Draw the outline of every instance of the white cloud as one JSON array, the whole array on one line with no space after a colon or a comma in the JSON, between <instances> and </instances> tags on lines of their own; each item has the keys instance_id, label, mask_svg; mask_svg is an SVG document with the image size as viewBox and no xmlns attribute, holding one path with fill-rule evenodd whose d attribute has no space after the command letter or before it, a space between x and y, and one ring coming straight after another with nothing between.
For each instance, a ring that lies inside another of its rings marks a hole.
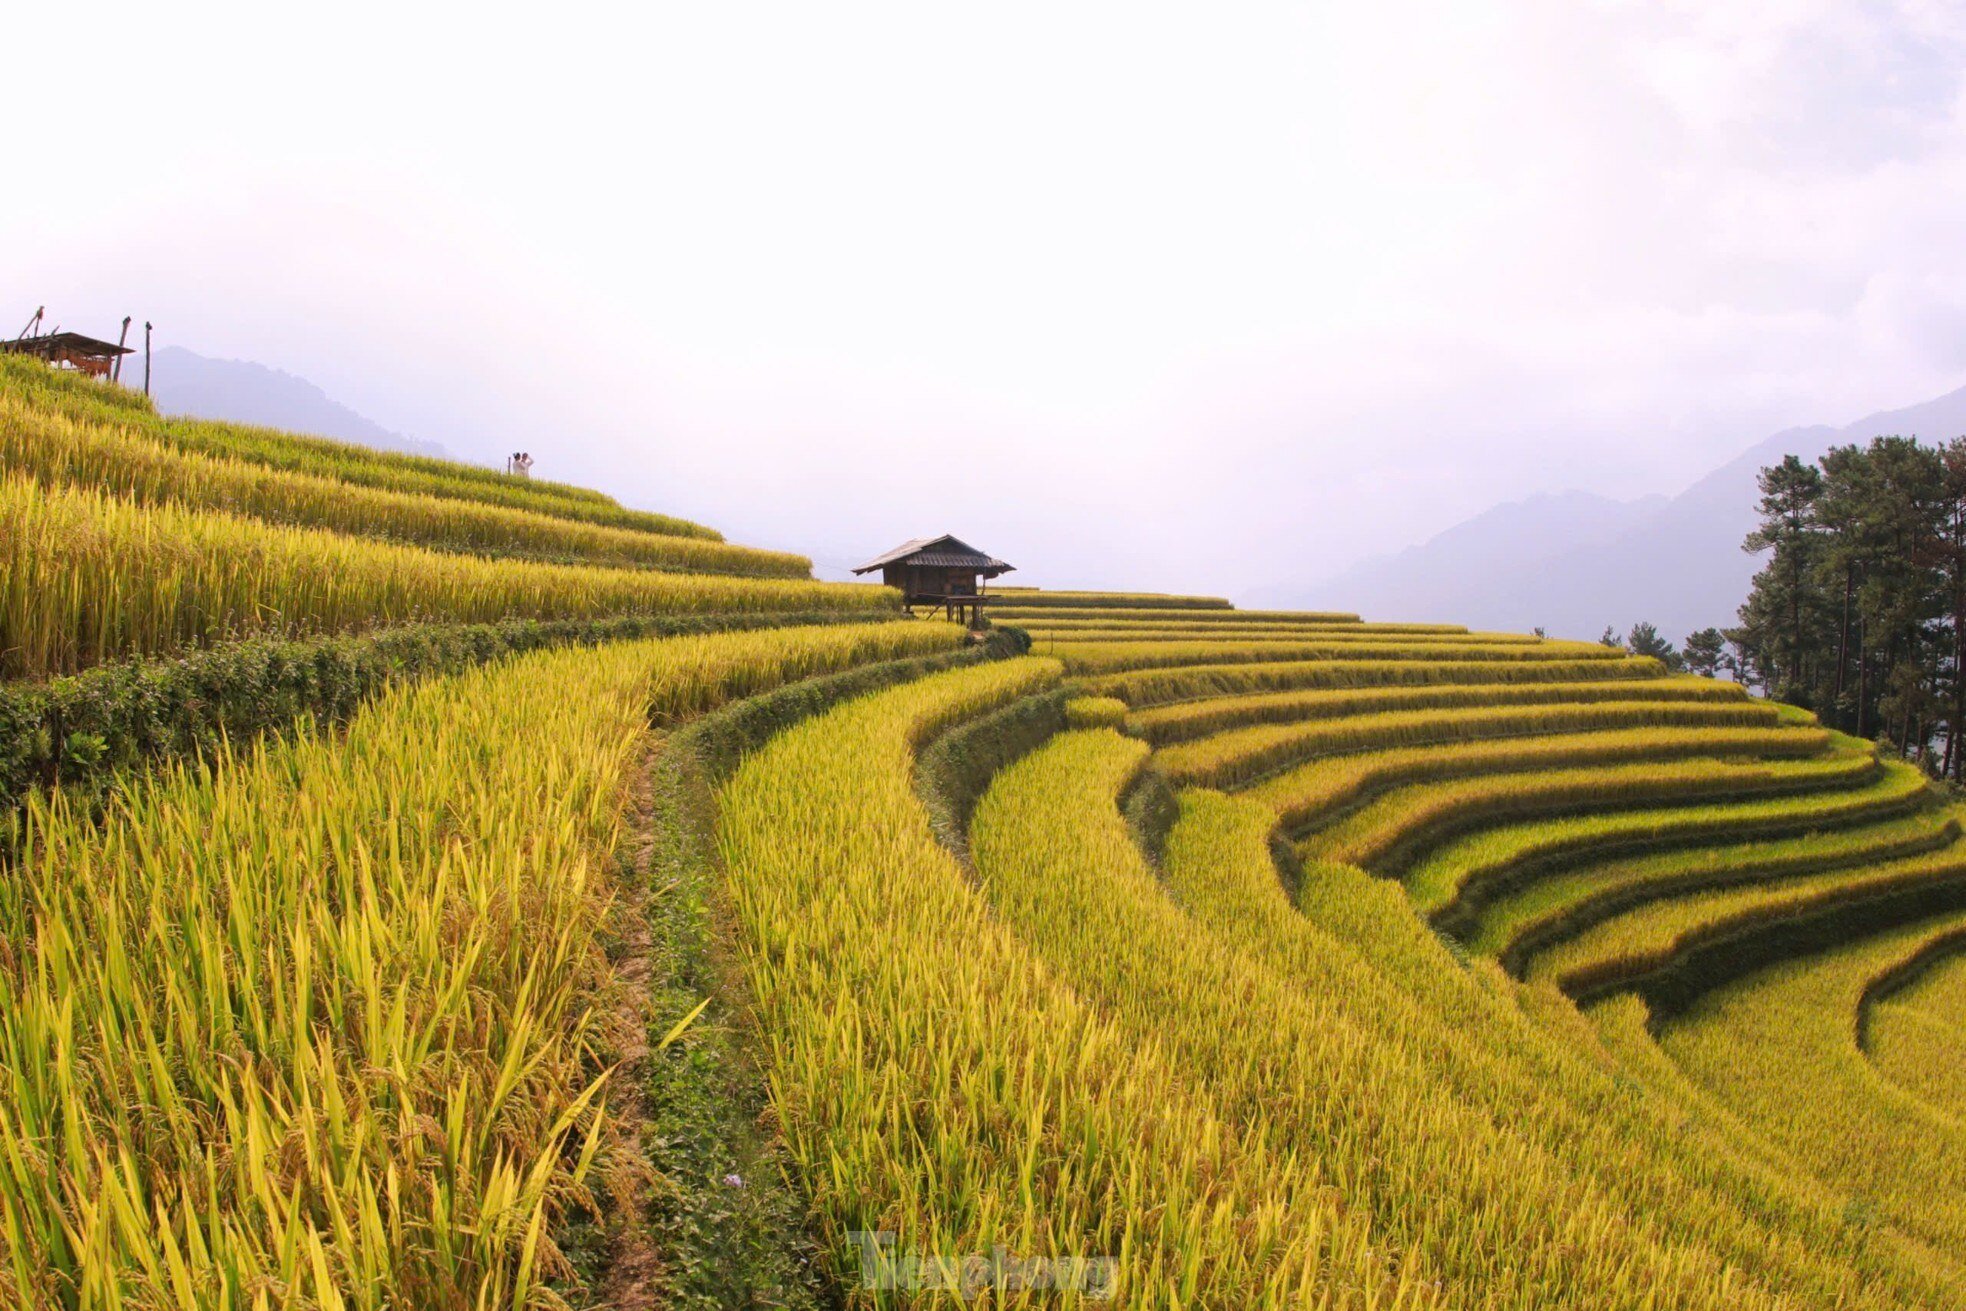
<instances>
[{"instance_id":1,"label":"white cloud","mask_svg":"<svg viewBox=\"0 0 1966 1311\"><path fill-rule=\"evenodd\" d=\"M1495 500L1572 484L1622 495L1674 487L1771 429L1923 399L1966 376L1958 291L1966 287L1960 13L1948 4L1525 2L1492 6L1013 4L974 10L904 4L568 6L516 20L446 7L354 5L327 22L267 6L122 7L86 32L43 10L10 19L15 49L38 51L11 82L18 103L61 107L65 133L15 135L10 203L0 206L0 307L49 302L72 323L149 315L170 341L292 368L385 423L485 456L524 444L558 472L726 524L735 534L839 556L945 526L1072 582L1225 589L1249 582L1247 558L1305 577L1424 535Z\"/></svg>"}]
</instances>

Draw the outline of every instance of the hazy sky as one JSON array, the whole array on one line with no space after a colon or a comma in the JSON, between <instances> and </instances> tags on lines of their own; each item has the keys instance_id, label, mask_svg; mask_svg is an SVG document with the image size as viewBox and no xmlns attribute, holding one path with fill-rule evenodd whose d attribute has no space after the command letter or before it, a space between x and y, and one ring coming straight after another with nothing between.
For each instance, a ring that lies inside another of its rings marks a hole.
<instances>
[{"instance_id":1,"label":"hazy sky","mask_svg":"<svg viewBox=\"0 0 1966 1311\"><path fill-rule=\"evenodd\" d=\"M732 536L846 562L913 535L952 530L1026 568L1019 581L1222 591L1331 573L1358 556L1406 545L1498 500L1569 486L1622 495L1674 490L1772 430L1916 402L1966 382L1966 9L1954 4L1755 3L991 4L700 3L528 6L524 22L486 6L198 4L25 8L9 16L1 64L13 114L0 193L0 331L44 301L66 326L110 334L124 312L158 321L160 341L298 372L380 423L489 461L523 445L546 473L719 524Z\"/></svg>"}]
</instances>

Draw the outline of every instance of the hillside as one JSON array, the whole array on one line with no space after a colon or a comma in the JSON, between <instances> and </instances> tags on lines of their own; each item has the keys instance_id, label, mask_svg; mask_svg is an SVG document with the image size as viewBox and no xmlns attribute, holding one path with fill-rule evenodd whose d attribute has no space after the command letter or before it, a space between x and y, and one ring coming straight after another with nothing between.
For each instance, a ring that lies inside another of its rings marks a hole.
<instances>
[{"instance_id":1,"label":"hillside","mask_svg":"<svg viewBox=\"0 0 1966 1311\"><path fill-rule=\"evenodd\" d=\"M1445 617L1478 626L1528 630L1539 627L1555 635L1590 639L1610 626L1622 632L1638 619L1650 620L1673 642L1700 628L1731 625L1759 562L1741 550L1741 541L1755 525L1758 471L1790 454L1814 461L1832 446L1865 442L1876 435L1912 435L1938 442L1966 433L1966 387L1922 404L1874 414L1840 427L1815 426L1790 429L1765 439L1674 496L1623 501L1577 491L1502 504L1395 555L1371 559L1312 585L1266 589L1254 597L1261 604L1314 604L1331 597L1399 617Z\"/></svg>"},{"instance_id":2,"label":"hillside","mask_svg":"<svg viewBox=\"0 0 1966 1311\"><path fill-rule=\"evenodd\" d=\"M1959 1004L1966 995L1966 836L1957 804L1917 770L1796 711L1598 644L1149 593L998 592L988 634L903 614L896 591L811 580L810 563L585 490L278 431L166 417L130 394L0 356L0 1305L42 1308L547 1308L1118 1305L1130 1307L1935 1308L1966 1298Z\"/></svg>"},{"instance_id":3,"label":"hillside","mask_svg":"<svg viewBox=\"0 0 1966 1311\"><path fill-rule=\"evenodd\" d=\"M328 396L321 388L303 378L248 361L214 359L174 345L155 351L152 374L152 395L161 411L166 414L307 433L383 450L446 459L449 454L437 443L413 439L391 431Z\"/></svg>"}]
</instances>

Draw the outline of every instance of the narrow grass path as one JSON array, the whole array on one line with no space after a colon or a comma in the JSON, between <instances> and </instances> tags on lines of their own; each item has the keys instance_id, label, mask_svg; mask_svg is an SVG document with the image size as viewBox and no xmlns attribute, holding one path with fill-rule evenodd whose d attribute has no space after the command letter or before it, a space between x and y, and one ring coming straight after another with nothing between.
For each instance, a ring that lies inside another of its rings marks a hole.
<instances>
[{"instance_id":1,"label":"narrow grass path","mask_svg":"<svg viewBox=\"0 0 1966 1311\"><path fill-rule=\"evenodd\" d=\"M553 1283L580 1275L579 1242L562 1224L597 1207L591 1186L611 1103L607 1053L634 1038L604 951L616 920L624 799L647 729L815 672L953 644L960 635L940 625L877 625L723 635L544 653L387 694L358 712L344 736L305 733L204 771L166 770L136 786L99 822L56 798L30 807L28 854L0 894L0 1305L73 1310L116 1305L253 1308L275 1287L288 1299L362 1311L554 1306Z\"/></svg>"}]
</instances>

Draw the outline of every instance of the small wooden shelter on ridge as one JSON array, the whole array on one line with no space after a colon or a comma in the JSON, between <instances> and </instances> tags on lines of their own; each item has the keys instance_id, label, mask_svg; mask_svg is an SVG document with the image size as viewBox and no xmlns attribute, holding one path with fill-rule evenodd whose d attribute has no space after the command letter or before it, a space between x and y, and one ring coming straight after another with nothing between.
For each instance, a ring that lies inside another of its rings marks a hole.
<instances>
[{"instance_id":1,"label":"small wooden shelter on ridge","mask_svg":"<svg viewBox=\"0 0 1966 1311\"><path fill-rule=\"evenodd\" d=\"M979 551L953 535L910 540L851 571L858 576L880 569L883 583L902 592L904 606L912 613L917 605L943 610L950 619L962 619L974 625L982 616L982 609L989 599L984 586L985 581L1014 570L1014 566Z\"/></svg>"},{"instance_id":2,"label":"small wooden shelter on ridge","mask_svg":"<svg viewBox=\"0 0 1966 1311\"><path fill-rule=\"evenodd\" d=\"M0 351L35 356L56 367L68 366L94 377L105 378L111 376L113 364L122 356L133 353L133 349L77 333L65 331L36 336L25 336L10 340L0 338Z\"/></svg>"}]
</instances>

